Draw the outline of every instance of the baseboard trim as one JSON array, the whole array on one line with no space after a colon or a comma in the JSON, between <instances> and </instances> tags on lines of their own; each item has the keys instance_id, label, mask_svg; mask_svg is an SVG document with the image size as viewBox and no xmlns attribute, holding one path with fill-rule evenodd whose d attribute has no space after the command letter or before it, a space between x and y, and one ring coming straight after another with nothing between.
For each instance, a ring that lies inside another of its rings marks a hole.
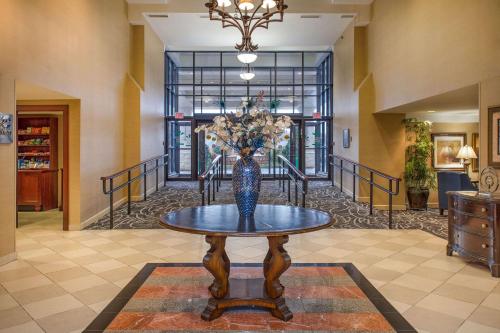
<instances>
[{"instance_id":1,"label":"baseboard trim","mask_svg":"<svg viewBox=\"0 0 500 333\"><path fill-rule=\"evenodd\" d=\"M83 230L88 226L96 222L108 213L109 213L109 207L102 210L93 216L86 220L81 223L79 227L74 227L70 226L69 230L74 231ZM126 196L119 200L114 203L113 208L117 208L128 201ZM143 195L131 196L132 202L143 201ZM157 191L155 186L147 190L147 196ZM163 183L159 185L159 189L164 187Z\"/></svg>"},{"instance_id":2,"label":"baseboard trim","mask_svg":"<svg viewBox=\"0 0 500 333\"><path fill-rule=\"evenodd\" d=\"M6 264L16 260L17 258L17 252L13 252L13 253L8 254L1 257L0 258L0 266L2 266Z\"/></svg>"},{"instance_id":3,"label":"baseboard trim","mask_svg":"<svg viewBox=\"0 0 500 333\"><path fill-rule=\"evenodd\" d=\"M140 195L135 195L131 196L131 200L134 202L140 201L144 201L144 198L142 194ZM147 190L147 195L150 195L156 192L156 187L153 187ZM161 184L159 184L159 190L164 187L163 183Z\"/></svg>"},{"instance_id":4,"label":"baseboard trim","mask_svg":"<svg viewBox=\"0 0 500 333\"><path fill-rule=\"evenodd\" d=\"M93 216L86 220L82 222L81 222L79 227L69 225L69 229L71 231L76 231L85 229L88 226L96 222L108 213L109 213L109 207L102 210ZM125 197L113 203L113 208L116 208L120 206L127 201L127 197Z\"/></svg>"}]
</instances>

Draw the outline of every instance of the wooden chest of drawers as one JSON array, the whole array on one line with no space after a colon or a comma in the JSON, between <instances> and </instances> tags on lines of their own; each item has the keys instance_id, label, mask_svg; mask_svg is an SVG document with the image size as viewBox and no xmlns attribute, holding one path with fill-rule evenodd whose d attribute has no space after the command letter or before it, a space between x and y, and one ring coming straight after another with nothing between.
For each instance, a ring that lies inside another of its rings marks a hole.
<instances>
[{"instance_id":1,"label":"wooden chest of drawers","mask_svg":"<svg viewBox=\"0 0 500 333\"><path fill-rule=\"evenodd\" d=\"M481 262L488 265L494 277L500 277L500 241L499 237L500 217L500 198L493 198L480 195L476 192L448 192L449 207L448 216L448 236L447 255L451 256L454 251L460 255L472 260Z\"/></svg>"}]
</instances>

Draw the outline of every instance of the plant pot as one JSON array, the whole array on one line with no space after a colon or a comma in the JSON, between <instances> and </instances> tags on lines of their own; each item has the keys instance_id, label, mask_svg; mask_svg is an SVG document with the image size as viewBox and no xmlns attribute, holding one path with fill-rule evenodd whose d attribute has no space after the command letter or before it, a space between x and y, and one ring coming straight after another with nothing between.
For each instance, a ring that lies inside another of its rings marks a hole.
<instances>
[{"instance_id":1,"label":"plant pot","mask_svg":"<svg viewBox=\"0 0 500 333\"><path fill-rule=\"evenodd\" d=\"M427 205L429 196L429 189L425 188L420 189L414 188L409 188L407 191L408 204L410 209L415 210L423 209L427 209Z\"/></svg>"},{"instance_id":2,"label":"plant pot","mask_svg":"<svg viewBox=\"0 0 500 333\"><path fill-rule=\"evenodd\" d=\"M236 202L241 217L245 218L252 217L254 214L258 200L262 177L260 165L251 157L247 156L240 159L234 164L232 177L233 189Z\"/></svg>"}]
</instances>

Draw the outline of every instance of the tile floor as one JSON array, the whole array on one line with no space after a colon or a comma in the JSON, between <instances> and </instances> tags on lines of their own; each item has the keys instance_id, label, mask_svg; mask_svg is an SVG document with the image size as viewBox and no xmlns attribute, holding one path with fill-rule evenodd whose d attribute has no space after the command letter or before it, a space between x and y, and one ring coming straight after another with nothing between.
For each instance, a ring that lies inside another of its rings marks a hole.
<instances>
[{"instance_id":1,"label":"tile floor","mask_svg":"<svg viewBox=\"0 0 500 333\"><path fill-rule=\"evenodd\" d=\"M19 260L0 267L0 333L15 332L80 332L138 271L146 262L199 262L207 249L202 237L163 230L131 230L58 232L58 221L34 224L17 229L17 248ZM462 258L445 256L445 240L419 230L352 230L331 229L292 237L286 246L294 262L353 262L420 332L500 333L500 279L493 279L485 267L466 263ZM228 255L233 262L261 262L267 247L265 239L250 238L228 239Z\"/></svg>"}]
</instances>

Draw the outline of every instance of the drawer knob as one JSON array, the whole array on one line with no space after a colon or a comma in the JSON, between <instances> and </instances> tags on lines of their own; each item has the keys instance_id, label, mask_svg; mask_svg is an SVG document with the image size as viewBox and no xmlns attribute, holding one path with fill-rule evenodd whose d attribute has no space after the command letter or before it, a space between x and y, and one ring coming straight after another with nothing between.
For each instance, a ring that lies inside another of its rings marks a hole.
<instances>
[{"instance_id":1,"label":"drawer knob","mask_svg":"<svg viewBox=\"0 0 500 333\"><path fill-rule=\"evenodd\" d=\"M482 248L485 249L489 247L488 244L482 244Z\"/></svg>"},{"instance_id":2,"label":"drawer knob","mask_svg":"<svg viewBox=\"0 0 500 333\"><path fill-rule=\"evenodd\" d=\"M484 223L480 226L484 229L488 228L488 225Z\"/></svg>"},{"instance_id":3,"label":"drawer knob","mask_svg":"<svg viewBox=\"0 0 500 333\"><path fill-rule=\"evenodd\" d=\"M483 207L482 209L481 207L481 212L485 213L487 210L487 209Z\"/></svg>"}]
</instances>

